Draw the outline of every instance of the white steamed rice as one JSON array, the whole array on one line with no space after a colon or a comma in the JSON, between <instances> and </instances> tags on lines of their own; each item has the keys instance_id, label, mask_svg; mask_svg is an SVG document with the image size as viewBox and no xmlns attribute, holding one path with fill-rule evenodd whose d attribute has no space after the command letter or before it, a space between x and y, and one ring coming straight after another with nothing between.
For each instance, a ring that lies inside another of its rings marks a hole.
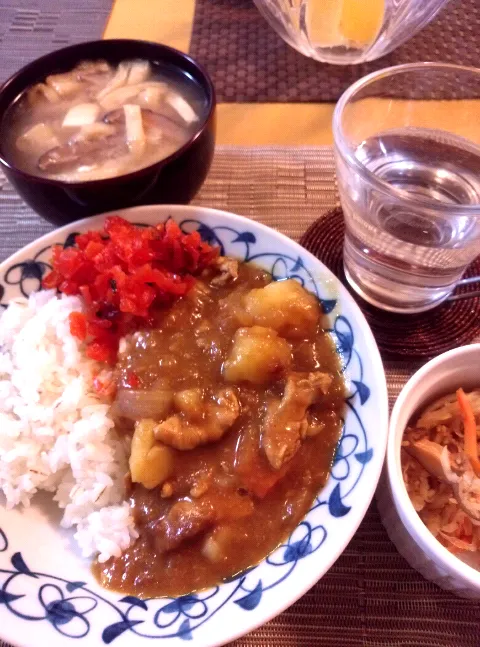
<instances>
[{"instance_id":1,"label":"white steamed rice","mask_svg":"<svg viewBox=\"0 0 480 647\"><path fill-rule=\"evenodd\" d=\"M98 554L100 561L119 555L137 535L128 504L124 500L124 477L127 471L125 450L116 433L113 420L109 416L109 404L93 392L93 378L100 366L82 353L81 343L70 334L68 318L71 312L83 309L78 297L56 297L54 291L44 291L32 295L29 299L18 299L11 303L0 319L0 488L4 493L8 509L17 505L29 506L33 494L42 489L54 493L54 499L64 511L62 527L76 527L75 537L85 557Z\"/></svg>"}]
</instances>

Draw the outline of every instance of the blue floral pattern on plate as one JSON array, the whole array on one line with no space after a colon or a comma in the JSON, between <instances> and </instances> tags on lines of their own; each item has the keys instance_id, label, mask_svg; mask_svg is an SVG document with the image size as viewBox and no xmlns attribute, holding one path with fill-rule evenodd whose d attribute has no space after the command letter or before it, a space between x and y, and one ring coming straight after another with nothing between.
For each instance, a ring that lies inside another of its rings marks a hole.
<instances>
[{"instance_id":1,"label":"blue floral pattern on plate","mask_svg":"<svg viewBox=\"0 0 480 647\"><path fill-rule=\"evenodd\" d=\"M199 231L203 239L220 246L222 254L226 253L248 262L255 262L271 272L275 280L294 278L318 297L331 323L329 331L339 351L349 390L346 399L346 419L335 455L329 485L320 493L307 516L284 543L260 564L212 589L177 598L141 599L131 596L119 597L114 601L84 581L72 581L55 573L45 573L29 567L30 558L23 555L15 545L9 546L8 525L0 529L0 614L3 607L14 616L28 622L44 621L65 638L81 639L100 626L101 641L105 644L113 643L126 633L139 638L193 640L196 631L231 603L246 614L258 608L264 598L289 578L301 562L322 550L330 531L329 520L340 519L350 514L352 506L350 499L374 454L363 420L362 408L369 400L372 390L365 380L363 360L356 344L354 329L348 318L338 311L337 299L323 291L318 275L311 270L303 255L282 253L260 248L255 232L224 225L213 226L195 218L186 218L179 223L184 232ZM51 249L51 244L41 249L30 258L8 266L0 278L0 305L6 307L6 286L16 286L18 297L39 289L42 277L50 267L48 263ZM66 246L73 245L75 233L71 233L60 242ZM318 519L321 507L329 512Z\"/></svg>"}]
</instances>

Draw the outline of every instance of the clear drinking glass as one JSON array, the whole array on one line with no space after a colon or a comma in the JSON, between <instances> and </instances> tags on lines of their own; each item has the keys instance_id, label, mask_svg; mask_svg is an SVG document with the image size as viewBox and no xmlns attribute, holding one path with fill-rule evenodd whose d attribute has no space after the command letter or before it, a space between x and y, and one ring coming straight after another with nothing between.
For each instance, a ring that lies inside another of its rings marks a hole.
<instances>
[{"instance_id":1,"label":"clear drinking glass","mask_svg":"<svg viewBox=\"0 0 480 647\"><path fill-rule=\"evenodd\" d=\"M480 69L445 64L419 63L388 68L367 76L350 87L340 98L333 115L333 128L338 186L345 219L344 267L348 283L368 302L390 311L408 313L426 311L448 298L467 266L480 254Z\"/></svg>"},{"instance_id":2,"label":"clear drinking glass","mask_svg":"<svg viewBox=\"0 0 480 647\"><path fill-rule=\"evenodd\" d=\"M290 45L303 54L319 61L335 64L354 64L374 60L388 53L406 41L431 21L448 0L254 0L258 9L279 35Z\"/></svg>"}]
</instances>

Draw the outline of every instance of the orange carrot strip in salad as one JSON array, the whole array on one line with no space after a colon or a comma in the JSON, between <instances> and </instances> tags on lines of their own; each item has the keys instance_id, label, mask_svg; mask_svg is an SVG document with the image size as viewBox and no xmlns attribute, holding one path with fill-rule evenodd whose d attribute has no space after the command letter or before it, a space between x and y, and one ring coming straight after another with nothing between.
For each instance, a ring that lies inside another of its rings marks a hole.
<instances>
[{"instance_id":1,"label":"orange carrot strip in salad","mask_svg":"<svg viewBox=\"0 0 480 647\"><path fill-rule=\"evenodd\" d=\"M469 400L461 387L456 392L457 399L463 419L464 429L464 449L474 471L479 478L480 476L480 461L478 456L477 435L475 416Z\"/></svg>"}]
</instances>

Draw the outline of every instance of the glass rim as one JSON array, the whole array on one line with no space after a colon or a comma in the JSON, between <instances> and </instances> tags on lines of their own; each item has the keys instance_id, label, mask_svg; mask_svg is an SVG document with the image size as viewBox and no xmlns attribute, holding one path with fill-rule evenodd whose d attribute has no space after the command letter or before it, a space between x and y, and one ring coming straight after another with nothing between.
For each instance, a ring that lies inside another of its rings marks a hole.
<instances>
[{"instance_id":1,"label":"glass rim","mask_svg":"<svg viewBox=\"0 0 480 647\"><path fill-rule=\"evenodd\" d=\"M464 72L480 77L480 68L447 63L425 62L416 62L392 66L373 72L359 79L345 90L335 106L332 119L332 126L334 146L342 157L346 159L358 174L381 192L407 205L418 206L418 200L405 191L397 188L380 178L366 167L355 155L347 140L341 123L344 109L358 91L374 83L380 79L400 74L428 69L445 70L452 72ZM468 215L480 215L480 202L468 205L449 204L434 200L424 199L423 204L445 213L455 212L457 216L462 212Z\"/></svg>"}]
</instances>

